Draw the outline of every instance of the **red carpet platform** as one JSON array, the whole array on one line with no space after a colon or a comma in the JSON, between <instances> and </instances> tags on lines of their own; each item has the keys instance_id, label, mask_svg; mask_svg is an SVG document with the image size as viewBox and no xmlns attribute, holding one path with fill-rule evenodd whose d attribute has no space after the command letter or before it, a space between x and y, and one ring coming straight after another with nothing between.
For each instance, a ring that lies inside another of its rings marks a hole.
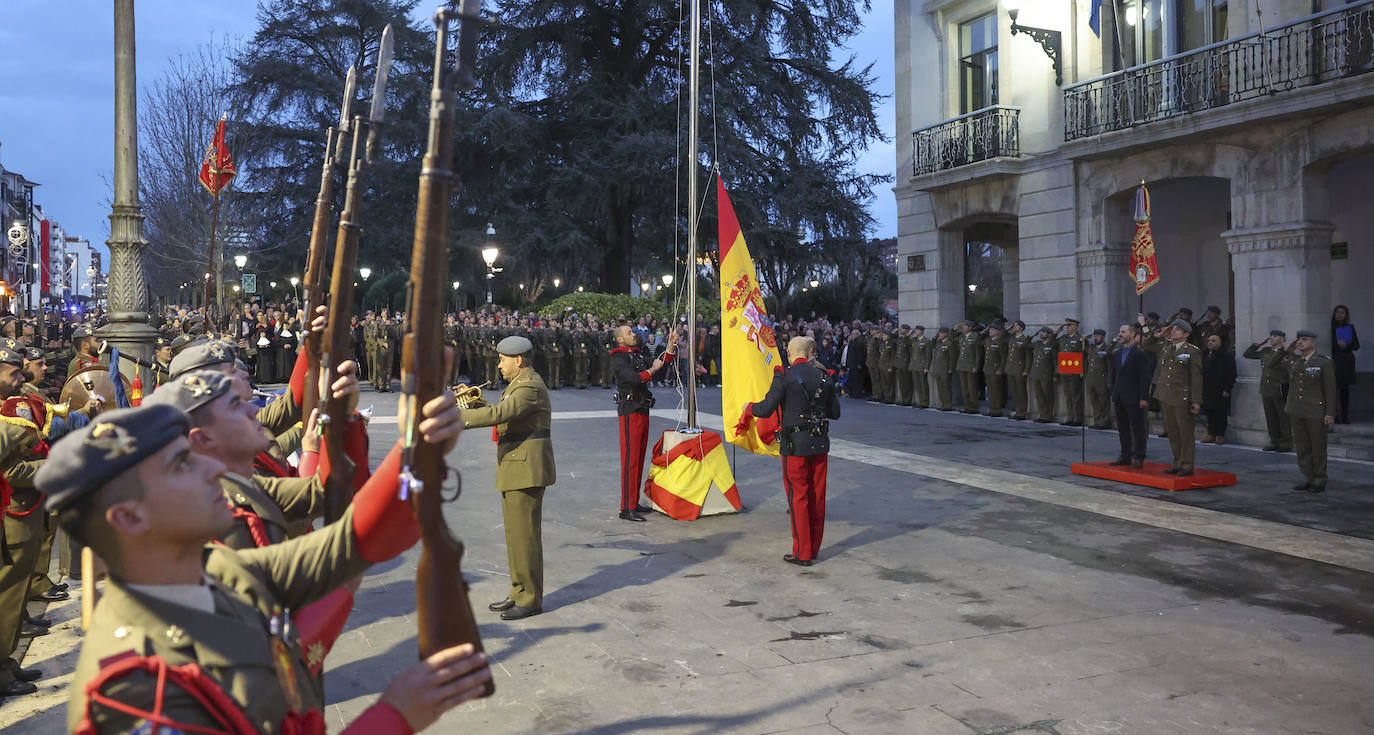
<instances>
[{"instance_id":1,"label":"red carpet platform","mask_svg":"<svg viewBox=\"0 0 1374 735\"><path fill-rule=\"evenodd\" d=\"M1111 466L1109 461L1070 464L1072 473L1120 482L1174 491L1236 485L1236 478L1235 474L1199 469L1195 469L1195 475L1183 477L1163 473L1171 467L1167 464L1146 461L1142 469L1134 469L1129 466Z\"/></svg>"}]
</instances>

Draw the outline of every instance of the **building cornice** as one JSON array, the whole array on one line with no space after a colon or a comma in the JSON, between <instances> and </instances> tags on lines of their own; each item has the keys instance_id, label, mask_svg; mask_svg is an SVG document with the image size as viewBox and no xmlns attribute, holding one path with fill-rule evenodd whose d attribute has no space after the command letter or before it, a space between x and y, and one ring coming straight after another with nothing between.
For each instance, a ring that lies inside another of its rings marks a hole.
<instances>
[{"instance_id":1,"label":"building cornice","mask_svg":"<svg viewBox=\"0 0 1374 735\"><path fill-rule=\"evenodd\" d=\"M1227 230L1221 234L1228 246L1228 251L1231 255L1259 252L1285 250L1295 250L1330 247L1332 232L1336 229L1333 224L1322 222L1296 222L1249 228Z\"/></svg>"}]
</instances>

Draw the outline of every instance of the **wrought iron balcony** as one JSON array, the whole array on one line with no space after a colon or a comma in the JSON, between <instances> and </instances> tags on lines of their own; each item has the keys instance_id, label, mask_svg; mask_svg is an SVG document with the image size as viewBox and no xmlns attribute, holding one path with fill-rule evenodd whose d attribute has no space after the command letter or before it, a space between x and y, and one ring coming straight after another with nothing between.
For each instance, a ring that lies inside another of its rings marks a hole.
<instances>
[{"instance_id":1,"label":"wrought iron balcony","mask_svg":"<svg viewBox=\"0 0 1374 735\"><path fill-rule=\"evenodd\" d=\"M1066 142L1201 111L1374 71L1374 0L1368 0L1305 17L1287 24L1072 85L1063 90Z\"/></svg>"},{"instance_id":2,"label":"wrought iron balcony","mask_svg":"<svg viewBox=\"0 0 1374 735\"><path fill-rule=\"evenodd\" d=\"M913 158L913 175L928 174L998 157L1020 157L1018 120L1020 108L1004 106L990 106L913 132L914 153Z\"/></svg>"}]
</instances>

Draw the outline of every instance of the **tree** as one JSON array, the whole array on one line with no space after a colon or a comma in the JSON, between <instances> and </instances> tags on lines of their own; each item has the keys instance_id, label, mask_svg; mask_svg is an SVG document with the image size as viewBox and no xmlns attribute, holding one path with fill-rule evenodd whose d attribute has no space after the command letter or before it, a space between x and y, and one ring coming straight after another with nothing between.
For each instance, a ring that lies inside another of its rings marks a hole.
<instances>
[{"instance_id":1,"label":"tree","mask_svg":"<svg viewBox=\"0 0 1374 735\"><path fill-rule=\"evenodd\" d=\"M530 252L549 253L554 259L597 253L602 291L628 291L636 265L669 252L686 228L684 144L686 30L681 1L632 0L611 4L566 0L498 0L480 60L482 89L461 126L459 170L470 183L467 207L489 213ZM754 254L778 265L777 279L788 275L781 265L795 253L795 233L802 225L821 239L837 236L860 237L873 223L865 208L871 186L884 178L855 173L856 154L881 136L875 113L872 70L833 60L836 47L859 29L858 1L839 0L781 5L767 0L715 0L710 3L701 113L710 113L708 156L724 171L750 242L761 246ZM714 239L713 216L703 218L703 248Z\"/></svg>"}]
</instances>

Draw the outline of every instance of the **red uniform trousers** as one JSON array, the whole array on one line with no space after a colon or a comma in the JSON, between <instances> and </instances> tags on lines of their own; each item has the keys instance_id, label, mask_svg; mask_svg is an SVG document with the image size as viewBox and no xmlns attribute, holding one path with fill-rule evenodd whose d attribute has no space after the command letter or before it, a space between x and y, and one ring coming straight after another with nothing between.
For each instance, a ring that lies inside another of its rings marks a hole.
<instances>
[{"instance_id":1,"label":"red uniform trousers","mask_svg":"<svg viewBox=\"0 0 1374 735\"><path fill-rule=\"evenodd\" d=\"M632 511L638 506L643 477L648 438L649 418L647 414L634 413L619 416L621 468L621 488L620 511Z\"/></svg>"},{"instance_id":2,"label":"red uniform trousers","mask_svg":"<svg viewBox=\"0 0 1374 735\"><path fill-rule=\"evenodd\" d=\"M822 543L825 519L826 485L828 462L828 453L808 456L782 456L784 483L790 509L793 543L792 555L797 559L805 561L814 560Z\"/></svg>"}]
</instances>

